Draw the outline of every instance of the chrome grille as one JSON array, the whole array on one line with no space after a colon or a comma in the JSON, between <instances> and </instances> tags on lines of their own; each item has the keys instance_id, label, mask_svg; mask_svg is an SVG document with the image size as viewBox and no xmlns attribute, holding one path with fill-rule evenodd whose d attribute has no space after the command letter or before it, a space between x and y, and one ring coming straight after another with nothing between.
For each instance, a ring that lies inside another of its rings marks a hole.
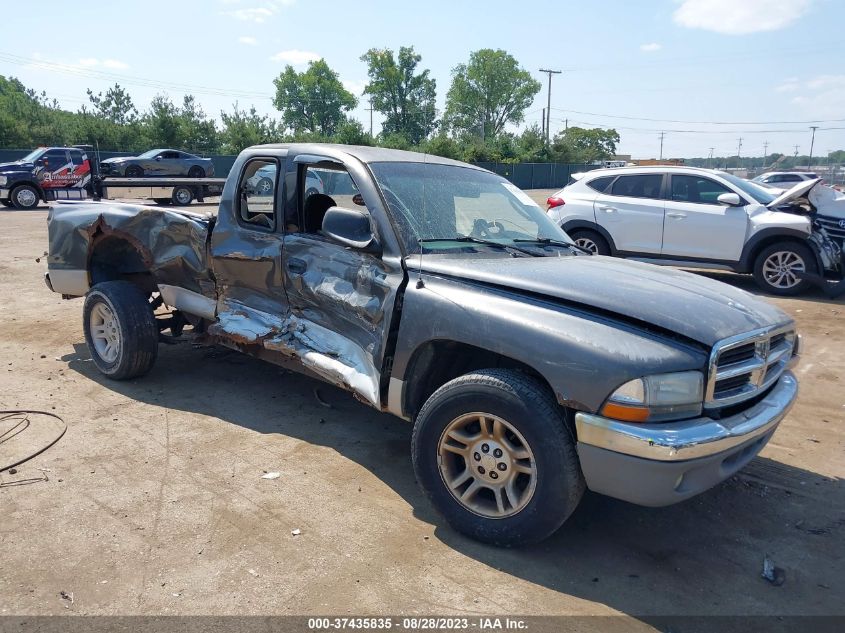
<instances>
[{"instance_id":1,"label":"chrome grille","mask_svg":"<svg viewBox=\"0 0 845 633\"><path fill-rule=\"evenodd\" d=\"M825 230L831 238L841 243L845 242L845 220L829 216L816 215L815 219Z\"/></svg>"},{"instance_id":2,"label":"chrome grille","mask_svg":"<svg viewBox=\"0 0 845 633\"><path fill-rule=\"evenodd\" d=\"M768 388L780 377L792 357L795 341L795 333L791 326L767 328L727 339L717 343L711 353L705 401L705 407L712 408L732 405L754 397L758 393Z\"/></svg>"}]
</instances>

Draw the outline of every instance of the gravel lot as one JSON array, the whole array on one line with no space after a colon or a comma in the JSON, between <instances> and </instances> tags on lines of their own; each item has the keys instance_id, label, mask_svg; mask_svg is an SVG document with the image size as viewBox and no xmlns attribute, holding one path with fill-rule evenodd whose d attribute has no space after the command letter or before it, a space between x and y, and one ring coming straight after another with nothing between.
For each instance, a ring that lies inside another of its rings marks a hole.
<instances>
[{"instance_id":1,"label":"gravel lot","mask_svg":"<svg viewBox=\"0 0 845 633\"><path fill-rule=\"evenodd\" d=\"M410 461L410 425L367 408L339 390L224 349L195 346L190 339L161 349L158 364L146 378L122 383L108 381L95 371L83 342L80 300L64 301L42 282L46 241L46 208L31 212L0 211L0 408L52 410L65 419L69 431L55 447L0 478L0 614L41 614L628 614L647 622L650 616L686 614L845 614L842 568L845 552L844 359L845 305L816 296L772 300L796 318L805 339L799 402L764 451L742 474L697 498L669 508L645 509L588 493L578 511L556 535L541 545L521 550L499 550L465 539L441 523L416 487ZM766 553L785 573L785 584L774 587L759 576ZM40 436L35 429L0 448L0 461ZM714 277L756 293L750 278L716 273ZM7 484L44 475L50 480L21 485ZM261 479L266 470L282 473L278 480Z\"/></svg>"}]
</instances>

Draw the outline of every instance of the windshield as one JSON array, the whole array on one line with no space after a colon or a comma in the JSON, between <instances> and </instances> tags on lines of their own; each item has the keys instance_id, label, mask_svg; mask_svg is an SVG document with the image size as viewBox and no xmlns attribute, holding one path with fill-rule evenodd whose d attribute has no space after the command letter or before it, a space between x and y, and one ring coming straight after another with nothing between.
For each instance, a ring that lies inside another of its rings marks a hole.
<instances>
[{"instance_id":1,"label":"windshield","mask_svg":"<svg viewBox=\"0 0 845 633\"><path fill-rule=\"evenodd\" d=\"M46 151L46 148L40 148L35 150L34 150L27 155L21 159L20 158L21 162L34 162L41 155Z\"/></svg>"},{"instance_id":2,"label":"windshield","mask_svg":"<svg viewBox=\"0 0 845 633\"><path fill-rule=\"evenodd\" d=\"M149 158L153 158L159 154L162 150L156 149L152 150L150 150L139 155L138 158L149 159Z\"/></svg>"},{"instance_id":3,"label":"windshield","mask_svg":"<svg viewBox=\"0 0 845 633\"><path fill-rule=\"evenodd\" d=\"M437 164L377 162L369 165L395 220L408 253L419 252L421 239L425 251L479 250L479 244L463 242L447 242L458 237L468 236L512 246L522 240L544 239L572 243L571 239L523 192L505 179L490 173L467 167Z\"/></svg>"},{"instance_id":4,"label":"windshield","mask_svg":"<svg viewBox=\"0 0 845 633\"><path fill-rule=\"evenodd\" d=\"M720 176L741 190L755 201L761 204L766 205L773 201L777 196L772 194L766 189L753 182L743 179L727 173L719 173Z\"/></svg>"}]
</instances>

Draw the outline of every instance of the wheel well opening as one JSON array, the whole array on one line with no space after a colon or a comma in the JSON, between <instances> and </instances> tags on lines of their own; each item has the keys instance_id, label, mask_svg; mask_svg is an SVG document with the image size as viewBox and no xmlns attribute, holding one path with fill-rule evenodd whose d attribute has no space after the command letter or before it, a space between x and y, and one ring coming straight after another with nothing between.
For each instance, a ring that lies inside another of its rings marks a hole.
<instances>
[{"instance_id":1,"label":"wheel well opening","mask_svg":"<svg viewBox=\"0 0 845 633\"><path fill-rule=\"evenodd\" d=\"M430 341L416 350L406 373L406 386L403 406L404 410L413 420L426 401L438 388L453 379L475 370L497 368L513 369L534 377L551 390L551 387L542 376L531 367L522 362L503 355L467 344L451 341Z\"/></svg>"},{"instance_id":2,"label":"wheel well opening","mask_svg":"<svg viewBox=\"0 0 845 633\"><path fill-rule=\"evenodd\" d=\"M747 266L749 270L753 268L760 253L766 248L776 243L791 243L800 245L812 251L807 241L793 235L773 235L763 239L757 244L755 244L749 255L747 262ZM811 264L816 265L815 258Z\"/></svg>"},{"instance_id":3,"label":"wheel well opening","mask_svg":"<svg viewBox=\"0 0 845 633\"><path fill-rule=\"evenodd\" d=\"M138 286L144 291L150 293L157 291L157 285L142 256L138 249L126 239L115 236L103 236L94 243L89 262L89 268L92 285L106 281L126 280Z\"/></svg>"}]
</instances>

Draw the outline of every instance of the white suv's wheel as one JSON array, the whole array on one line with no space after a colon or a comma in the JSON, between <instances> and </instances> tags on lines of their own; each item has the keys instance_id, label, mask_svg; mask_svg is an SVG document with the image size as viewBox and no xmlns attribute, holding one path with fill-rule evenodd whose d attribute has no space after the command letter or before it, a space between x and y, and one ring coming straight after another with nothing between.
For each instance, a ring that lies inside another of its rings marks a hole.
<instances>
[{"instance_id":1,"label":"white suv's wheel","mask_svg":"<svg viewBox=\"0 0 845 633\"><path fill-rule=\"evenodd\" d=\"M816 273L815 259L811 250L805 245L795 242L780 242L764 248L758 255L755 261L753 274L756 282L764 290L773 294L785 296L800 294L812 285L800 277L798 273Z\"/></svg>"}]
</instances>

